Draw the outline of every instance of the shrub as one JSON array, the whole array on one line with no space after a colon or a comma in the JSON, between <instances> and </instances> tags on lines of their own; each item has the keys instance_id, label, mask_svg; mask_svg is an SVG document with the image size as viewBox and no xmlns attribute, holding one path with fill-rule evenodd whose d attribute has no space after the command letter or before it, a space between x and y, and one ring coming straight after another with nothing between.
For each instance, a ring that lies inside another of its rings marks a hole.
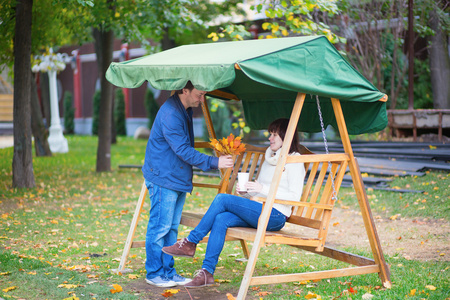
<instances>
[{"instance_id":1,"label":"shrub","mask_svg":"<svg viewBox=\"0 0 450 300\"><path fill-rule=\"evenodd\" d=\"M68 91L67 90L64 94L64 123L65 133L68 134L74 134L74 115L75 109L73 106L73 100L72 93Z\"/></svg>"},{"instance_id":2,"label":"shrub","mask_svg":"<svg viewBox=\"0 0 450 300\"><path fill-rule=\"evenodd\" d=\"M115 97L114 114L114 118L116 133L118 135L125 136L127 135L126 126L125 105L123 89L119 88L115 90Z\"/></svg>"},{"instance_id":3,"label":"shrub","mask_svg":"<svg viewBox=\"0 0 450 300\"><path fill-rule=\"evenodd\" d=\"M147 89L145 97L145 105L147 113L148 121L148 128L151 129L156 116L159 109L159 106L155 100L154 97L152 90L148 89Z\"/></svg>"},{"instance_id":4,"label":"shrub","mask_svg":"<svg viewBox=\"0 0 450 300\"><path fill-rule=\"evenodd\" d=\"M92 125L92 134L94 135L98 135L99 115L100 106L101 92L102 91L98 90L94 93L93 98L93 106Z\"/></svg>"}]
</instances>

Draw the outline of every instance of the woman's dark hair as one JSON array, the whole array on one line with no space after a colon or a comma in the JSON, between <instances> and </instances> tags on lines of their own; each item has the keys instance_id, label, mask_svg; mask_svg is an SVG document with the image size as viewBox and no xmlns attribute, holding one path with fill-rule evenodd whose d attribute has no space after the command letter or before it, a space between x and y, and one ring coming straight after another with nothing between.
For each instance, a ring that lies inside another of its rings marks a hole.
<instances>
[{"instance_id":1,"label":"woman's dark hair","mask_svg":"<svg viewBox=\"0 0 450 300\"><path fill-rule=\"evenodd\" d=\"M184 88L179 90L177 90L177 94L181 94L183 93L183 89L185 89L189 89L187 90L191 91L195 88L194 87L191 81L188 81L185 86Z\"/></svg>"},{"instance_id":2,"label":"woman's dark hair","mask_svg":"<svg viewBox=\"0 0 450 300\"><path fill-rule=\"evenodd\" d=\"M284 142L284 140L287 129L289 123L289 119L282 118L276 120L269 124L268 129L269 133L276 133L279 135L283 142ZM300 153L300 149L297 130L294 134L292 142L289 150L289 154L295 152L296 152Z\"/></svg>"}]
</instances>

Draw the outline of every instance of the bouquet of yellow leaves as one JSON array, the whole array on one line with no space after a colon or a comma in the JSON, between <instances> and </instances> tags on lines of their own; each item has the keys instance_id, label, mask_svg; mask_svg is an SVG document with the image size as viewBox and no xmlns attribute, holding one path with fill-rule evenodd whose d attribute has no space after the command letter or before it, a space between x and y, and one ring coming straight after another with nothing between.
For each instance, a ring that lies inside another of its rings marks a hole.
<instances>
[{"instance_id":1,"label":"bouquet of yellow leaves","mask_svg":"<svg viewBox=\"0 0 450 300\"><path fill-rule=\"evenodd\" d=\"M241 142L241 138L240 136L236 137L231 133L227 138L223 138L219 140L215 139L211 140L210 144L213 148L214 149L222 155L238 155L242 153L246 150L245 145L245 144Z\"/></svg>"}]
</instances>

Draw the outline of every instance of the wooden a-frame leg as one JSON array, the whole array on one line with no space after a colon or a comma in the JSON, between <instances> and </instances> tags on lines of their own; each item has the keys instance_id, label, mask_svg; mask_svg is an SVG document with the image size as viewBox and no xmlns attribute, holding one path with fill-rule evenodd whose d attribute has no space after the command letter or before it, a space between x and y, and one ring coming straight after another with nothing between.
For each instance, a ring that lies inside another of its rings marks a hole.
<instances>
[{"instance_id":1,"label":"wooden a-frame leg","mask_svg":"<svg viewBox=\"0 0 450 300\"><path fill-rule=\"evenodd\" d=\"M148 191L144 181L142 186L140 194L135 210L127 238L121 258L118 269L112 269L111 272L116 273L128 273L132 271L131 269L124 269L129 253L134 237L141 211L147 195Z\"/></svg>"},{"instance_id":2,"label":"wooden a-frame leg","mask_svg":"<svg viewBox=\"0 0 450 300\"><path fill-rule=\"evenodd\" d=\"M240 242L243 252L245 259L248 259L249 257L249 251L248 246L245 240L240 240Z\"/></svg>"},{"instance_id":3,"label":"wooden a-frame leg","mask_svg":"<svg viewBox=\"0 0 450 300\"><path fill-rule=\"evenodd\" d=\"M389 268L386 263L382 250L380 242L374 222L369 203L360 171L359 166L354 156L351 145L342 110L339 100L331 98L332 104L335 114L342 142L345 152L350 156L349 167L354 187L360 208L369 241L376 264L379 265L380 271L379 275L382 282L385 287L391 287Z\"/></svg>"},{"instance_id":4,"label":"wooden a-frame leg","mask_svg":"<svg viewBox=\"0 0 450 300\"><path fill-rule=\"evenodd\" d=\"M243 277L237 297L237 300L242 300L246 297L253 275L257 259L262 245L264 244L266 228L268 223L276 194L284 167L286 162L293 136L296 132L298 122L306 94L298 93L292 112L279 159L273 176L273 180L270 187L268 196L260 216L256 234L251 252L248 261Z\"/></svg>"}]
</instances>

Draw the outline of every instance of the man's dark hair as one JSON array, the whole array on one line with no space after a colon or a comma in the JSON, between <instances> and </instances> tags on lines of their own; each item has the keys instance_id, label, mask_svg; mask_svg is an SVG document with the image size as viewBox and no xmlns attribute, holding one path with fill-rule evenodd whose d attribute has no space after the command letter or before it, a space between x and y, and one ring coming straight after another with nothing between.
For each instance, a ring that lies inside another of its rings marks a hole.
<instances>
[{"instance_id":1,"label":"man's dark hair","mask_svg":"<svg viewBox=\"0 0 450 300\"><path fill-rule=\"evenodd\" d=\"M276 133L279 135L283 142L284 142L284 140L287 129L289 123L289 119L283 118L281 118L276 120L269 124L268 129L269 133ZM289 151L289 153L297 152L300 153L300 149L298 137L298 133L297 130L294 134L292 142Z\"/></svg>"},{"instance_id":2,"label":"man's dark hair","mask_svg":"<svg viewBox=\"0 0 450 300\"><path fill-rule=\"evenodd\" d=\"M189 89L187 90L191 91L195 88L194 87L191 81L188 81L185 86L184 88L179 90L177 90L177 94L181 94L183 93L183 89L185 89Z\"/></svg>"}]
</instances>

